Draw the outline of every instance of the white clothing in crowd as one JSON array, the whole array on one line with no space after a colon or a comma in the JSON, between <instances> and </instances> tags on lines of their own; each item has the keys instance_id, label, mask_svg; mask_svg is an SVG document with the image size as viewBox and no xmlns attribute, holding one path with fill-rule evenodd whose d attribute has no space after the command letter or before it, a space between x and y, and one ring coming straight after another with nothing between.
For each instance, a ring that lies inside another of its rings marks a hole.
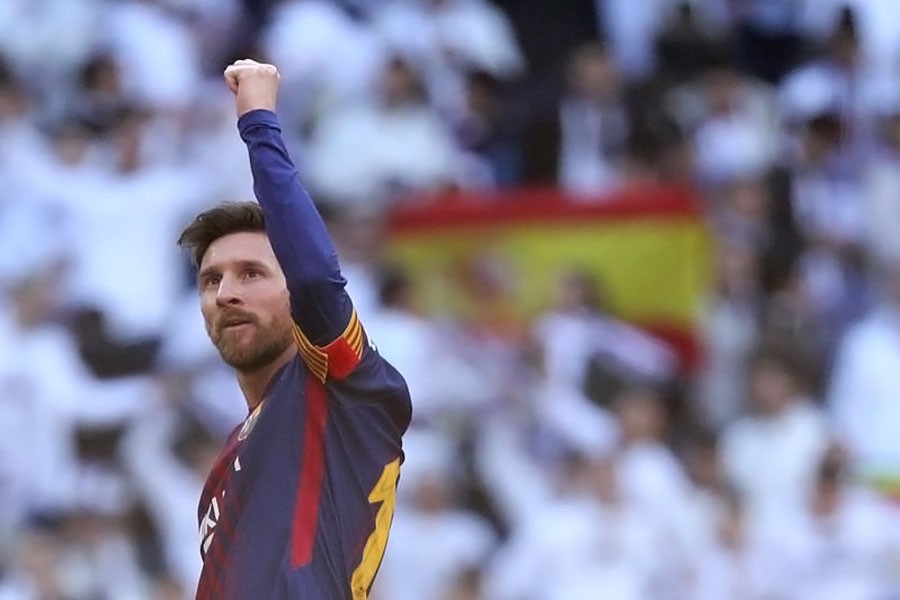
<instances>
[{"instance_id":1,"label":"white clothing in crowd","mask_svg":"<svg viewBox=\"0 0 900 600\"><path fill-rule=\"evenodd\" d=\"M372 12L372 27L386 48L407 58L421 69L434 104L441 112L458 113L464 101L464 84L462 72L466 70L478 70L486 72L501 80L508 79L521 73L525 65L513 29L503 13L489 2L482 0L451 0L440 2L421 2L417 0L388 0Z\"/></svg>"},{"instance_id":2,"label":"white clothing in crowd","mask_svg":"<svg viewBox=\"0 0 900 600\"><path fill-rule=\"evenodd\" d=\"M467 571L480 569L496 544L496 535L488 523L481 517L473 513L457 509L449 509L434 513L427 513L409 506L400 506L397 510L392 526L389 543L373 596L387 600L439 600L444 590L448 589L459 576Z\"/></svg>"},{"instance_id":3,"label":"white clothing in crowd","mask_svg":"<svg viewBox=\"0 0 900 600\"><path fill-rule=\"evenodd\" d=\"M891 513L884 503L867 491L850 487L842 489L835 511L823 514L813 511L810 499L804 503L789 507L768 526L779 536L780 555L784 563L781 569L792 598L815 598L825 600L864 600L890 596L896 575L894 564L897 540L896 515Z\"/></svg>"},{"instance_id":4,"label":"white clothing in crowd","mask_svg":"<svg viewBox=\"0 0 900 600\"><path fill-rule=\"evenodd\" d=\"M325 0L290 0L277 6L263 34L262 45L269 59L278 66L290 95L299 95L304 99L284 98L285 102L296 103L323 104L326 109L357 101L375 89L379 73L386 58L386 50L369 28L355 22L333 2Z\"/></svg>"},{"instance_id":5,"label":"white clothing in crowd","mask_svg":"<svg viewBox=\"0 0 900 600\"><path fill-rule=\"evenodd\" d=\"M124 0L109 4L103 10L104 23L102 30L109 38L102 41L111 49L120 65L126 95L146 103L153 107L166 110L179 110L187 107L201 82L200 59L196 40L188 24L178 18L163 4L138 0Z\"/></svg>"},{"instance_id":6,"label":"white clothing in crowd","mask_svg":"<svg viewBox=\"0 0 900 600\"><path fill-rule=\"evenodd\" d=\"M831 442L829 425L824 413L805 398L798 398L775 415L750 415L742 417L724 429L721 452L725 473L745 498L749 510L765 513L781 506L798 503L810 491L820 459Z\"/></svg>"},{"instance_id":7,"label":"white clothing in crowd","mask_svg":"<svg viewBox=\"0 0 900 600\"><path fill-rule=\"evenodd\" d=\"M861 474L873 477L887 477L895 481L900 475L900 441L896 434L900 425L900 379L897 375L900 371L900 316L895 309L883 307L874 311L857 324L851 327L844 339L837 357L829 398L829 405L841 440L850 452L852 463Z\"/></svg>"},{"instance_id":8,"label":"white clothing in crowd","mask_svg":"<svg viewBox=\"0 0 900 600\"><path fill-rule=\"evenodd\" d=\"M335 200L360 204L385 202L395 191L436 191L454 182L460 157L449 130L433 109L421 103L390 108L366 103L334 111L324 116L308 148L306 178L312 188Z\"/></svg>"},{"instance_id":9,"label":"white clothing in crowd","mask_svg":"<svg viewBox=\"0 0 900 600\"><path fill-rule=\"evenodd\" d=\"M525 597L541 600L591 600L599 589L609 596L624 600L637 600L646 596L658 565L651 522L631 504L605 505L584 497L556 501L516 532L498 556L498 562L488 585L489 597L498 600L512 600Z\"/></svg>"}]
</instances>

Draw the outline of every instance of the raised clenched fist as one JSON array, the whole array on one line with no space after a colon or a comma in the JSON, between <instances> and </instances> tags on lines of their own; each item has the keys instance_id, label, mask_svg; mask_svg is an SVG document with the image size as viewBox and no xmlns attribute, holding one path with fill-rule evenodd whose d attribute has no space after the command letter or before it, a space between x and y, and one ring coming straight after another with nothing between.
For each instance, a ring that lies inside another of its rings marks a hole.
<instances>
[{"instance_id":1,"label":"raised clenched fist","mask_svg":"<svg viewBox=\"0 0 900 600\"><path fill-rule=\"evenodd\" d=\"M243 59L235 62L227 67L224 72L225 81L235 95L237 115L240 116L247 112L258 109L275 110L280 77L277 68L270 64L261 63L248 59Z\"/></svg>"}]
</instances>

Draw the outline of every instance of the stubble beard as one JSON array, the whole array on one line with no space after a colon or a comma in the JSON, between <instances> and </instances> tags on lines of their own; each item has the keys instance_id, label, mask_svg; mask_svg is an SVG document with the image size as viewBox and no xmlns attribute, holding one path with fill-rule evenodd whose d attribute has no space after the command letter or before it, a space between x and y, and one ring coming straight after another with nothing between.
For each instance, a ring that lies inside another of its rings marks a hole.
<instances>
[{"instance_id":1,"label":"stubble beard","mask_svg":"<svg viewBox=\"0 0 900 600\"><path fill-rule=\"evenodd\" d=\"M224 362L236 370L242 372L252 372L257 371L267 366L277 359L294 343L290 325L278 323L274 323L268 327L264 327L257 322L253 322L255 331L248 341L233 339L225 329L219 329L211 337Z\"/></svg>"}]
</instances>

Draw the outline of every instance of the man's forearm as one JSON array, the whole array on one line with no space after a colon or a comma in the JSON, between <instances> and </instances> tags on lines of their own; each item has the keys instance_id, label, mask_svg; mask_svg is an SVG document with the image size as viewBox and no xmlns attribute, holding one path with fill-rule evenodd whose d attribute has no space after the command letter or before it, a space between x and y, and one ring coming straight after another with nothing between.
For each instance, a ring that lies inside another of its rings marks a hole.
<instances>
[{"instance_id":1,"label":"man's forearm","mask_svg":"<svg viewBox=\"0 0 900 600\"><path fill-rule=\"evenodd\" d=\"M341 275L336 252L321 217L301 182L296 168L285 147L276 115L268 110L256 110L245 114L237 121L240 133L248 148L255 193L265 215L267 232L276 255L284 272L292 298L294 316L311 340L317 343L328 343L347 321L349 313L349 303L343 290L345 281Z\"/></svg>"}]
</instances>

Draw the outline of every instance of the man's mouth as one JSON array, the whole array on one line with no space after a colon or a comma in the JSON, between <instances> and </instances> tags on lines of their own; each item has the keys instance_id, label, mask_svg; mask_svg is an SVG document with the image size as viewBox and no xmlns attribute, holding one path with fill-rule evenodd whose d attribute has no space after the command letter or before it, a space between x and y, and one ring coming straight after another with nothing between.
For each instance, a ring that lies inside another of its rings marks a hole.
<instances>
[{"instance_id":1,"label":"man's mouth","mask_svg":"<svg viewBox=\"0 0 900 600\"><path fill-rule=\"evenodd\" d=\"M220 327L221 330L236 328L245 325L253 324L253 320L245 317L232 317L234 318L229 318L223 321Z\"/></svg>"}]
</instances>

